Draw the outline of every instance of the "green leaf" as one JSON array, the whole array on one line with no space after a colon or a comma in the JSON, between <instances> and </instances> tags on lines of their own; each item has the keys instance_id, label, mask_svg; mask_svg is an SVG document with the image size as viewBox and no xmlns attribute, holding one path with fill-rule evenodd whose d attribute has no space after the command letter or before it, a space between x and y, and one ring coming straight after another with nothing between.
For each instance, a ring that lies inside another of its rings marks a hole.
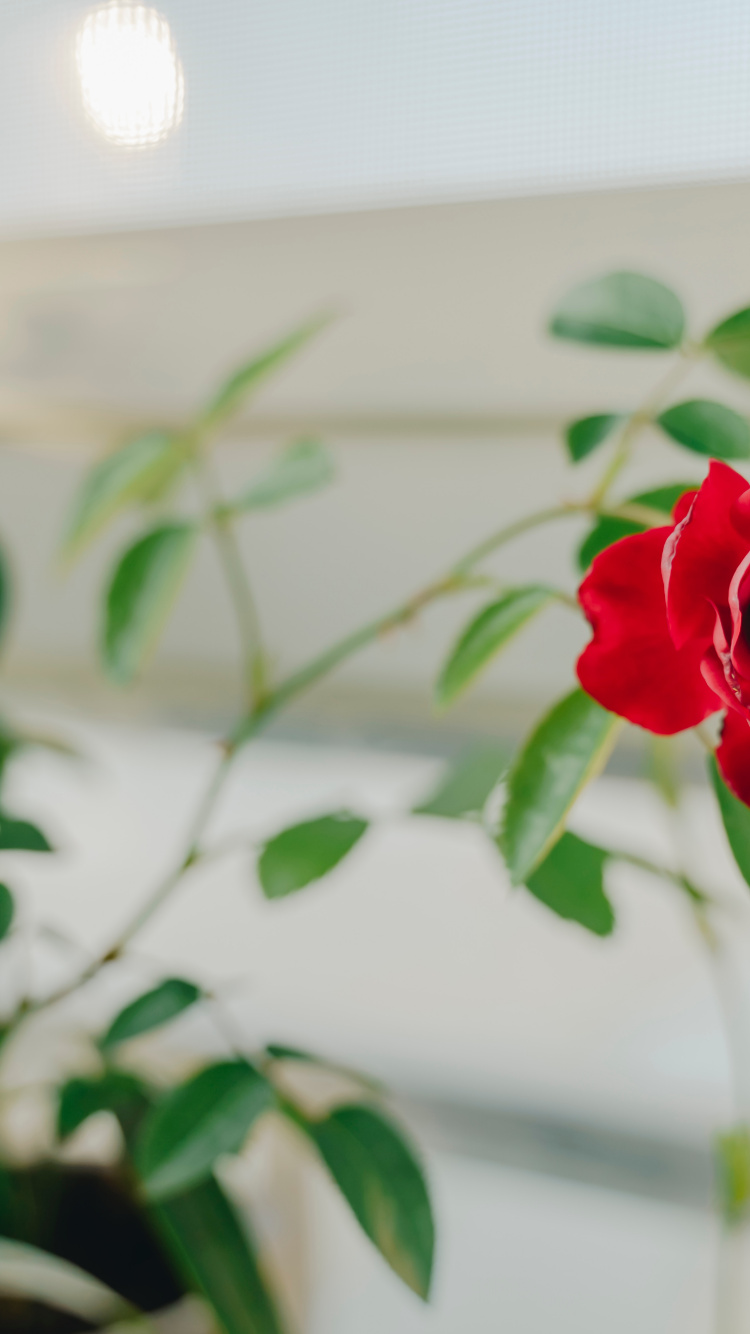
<instances>
[{"instance_id":1,"label":"green leaf","mask_svg":"<svg viewBox=\"0 0 750 1334\"><path fill-rule=\"evenodd\" d=\"M542 585L529 585L511 590L498 600L483 609L466 628L454 646L439 676L435 689L436 703L444 709L460 695L508 641L534 616L557 597L555 590Z\"/></svg>"},{"instance_id":2,"label":"green leaf","mask_svg":"<svg viewBox=\"0 0 750 1334\"><path fill-rule=\"evenodd\" d=\"M746 378L750 378L750 308L744 308L722 321L709 333L704 344L725 367Z\"/></svg>"},{"instance_id":3,"label":"green leaf","mask_svg":"<svg viewBox=\"0 0 750 1334\"><path fill-rule=\"evenodd\" d=\"M299 1120L315 1143L331 1174L364 1231L401 1279L426 1301L429 1293L434 1249L434 1226L429 1197L422 1171L412 1151L394 1125L375 1108L364 1104L348 1104L335 1109L322 1121Z\"/></svg>"},{"instance_id":4,"label":"green leaf","mask_svg":"<svg viewBox=\"0 0 750 1334\"><path fill-rule=\"evenodd\" d=\"M147 1110L149 1103L148 1095L144 1085L137 1077L124 1071L109 1070L97 1078L73 1078L62 1087L58 1106L57 1129L60 1138L65 1139L92 1115L102 1111L110 1111L116 1115L127 1138Z\"/></svg>"},{"instance_id":5,"label":"green leaf","mask_svg":"<svg viewBox=\"0 0 750 1334\"><path fill-rule=\"evenodd\" d=\"M69 555L80 551L115 515L134 502L144 503L163 495L166 489L177 480L189 460L184 444L165 432L154 431L137 438L97 463L88 473L78 494L64 540L64 549Z\"/></svg>"},{"instance_id":6,"label":"green leaf","mask_svg":"<svg viewBox=\"0 0 750 1334\"><path fill-rule=\"evenodd\" d=\"M624 537L646 530L644 525L632 520L609 516L602 516L594 525L578 549L576 556L577 566L582 572L587 569L598 554Z\"/></svg>"},{"instance_id":7,"label":"green leaf","mask_svg":"<svg viewBox=\"0 0 750 1334\"><path fill-rule=\"evenodd\" d=\"M499 841L513 884L524 884L561 835L567 814L581 790L604 766L613 747L620 721L615 715L604 709L579 688L556 704L536 728L512 767L508 780L508 792Z\"/></svg>"},{"instance_id":8,"label":"green leaf","mask_svg":"<svg viewBox=\"0 0 750 1334\"><path fill-rule=\"evenodd\" d=\"M67 1313L89 1325L100 1325L135 1317L137 1313L130 1303L99 1280L70 1262L27 1243L0 1237L0 1295L38 1303ZM40 1327L48 1327L46 1320Z\"/></svg>"},{"instance_id":9,"label":"green leaf","mask_svg":"<svg viewBox=\"0 0 750 1334\"><path fill-rule=\"evenodd\" d=\"M606 851L588 843L569 832L564 832L545 858L526 880L526 887L532 894L560 917L576 922L599 936L607 936L614 930L615 918L611 904L604 891L603 880L603 869L609 855Z\"/></svg>"},{"instance_id":10,"label":"green leaf","mask_svg":"<svg viewBox=\"0 0 750 1334\"><path fill-rule=\"evenodd\" d=\"M582 543L577 553L577 563L580 570L586 570L598 553L622 538L637 532L645 531L646 525L634 520L610 516L602 516L594 525ZM685 482L666 485L628 498L622 504L638 504L654 510L663 512L665 524L671 520L673 509L680 497L688 491L697 490L701 483L697 482Z\"/></svg>"},{"instance_id":11,"label":"green leaf","mask_svg":"<svg viewBox=\"0 0 750 1334\"><path fill-rule=\"evenodd\" d=\"M321 1069L339 1074L348 1079L356 1082L376 1095L382 1095L384 1086L377 1080L363 1074L355 1068L335 1062L297 1048L284 1045L271 1043L266 1046L265 1052L273 1061L288 1061L315 1066Z\"/></svg>"},{"instance_id":12,"label":"green leaf","mask_svg":"<svg viewBox=\"0 0 750 1334\"><path fill-rule=\"evenodd\" d=\"M750 1211L750 1130L744 1125L718 1135L715 1141L715 1155L717 1171L717 1185L722 1217L727 1224L735 1226L744 1220Z\"/></svg>"},{"instance_id":13,"label":"green leaf","mask_svg":"<svg viewBox=\"0 0 750 1334\"><path fill-rule=\"evenodd\" d=\"M595 415L574 421L567 426L565 433L565 439L570 458L574 463L580 461L591 453L628 419L624 414L609 414Z\"/></svg>"},{"instance_id":14,"label":"green leaf","mask_svg":"<svg viewBox=\"0 0 750 1334\"><path fill-rule=\"evenodd\" d=\"M265 845L258 862L258 875L264 895L269 899L276 899L297 891L327 874L348 854L366 831L368 822L346 811L336 813L301 823L282 831Z\"/></svg>"},{"instance_id":15,"label":"green leaf","mask_svg":"<svg viewBox=\"0 0 750 1334\"><path fill-rule=\"evenodd\" d=\"M215 427L237 410L248 396L262 385L266 379L306 345L330 320L326 315L307 322L283 339L269 348L233 373L222 386L206 408L200 420L202 426L210 429Z\"/></svg>"},{"instance_id":16,"label":"green leaf","mask_svg":"<svg viewBox=\"0 0 750 1334\"><path fill-rule=\"evenodd\" d=\"M668 349L677 347L682 341L684 330L684 314L677 296L662 284L647 276L628 272L616 272L577 286L565 297L552 317L549 330L554 336L587 343L637 349Z\"/></svg>"},{"instance_id":17,"label":"green leaf","mask_svg":"<svg viewBox=\"0 0 750 1334\"><path fill-rule=\"evenodd\" d=\"M0 850L6 851L17 850L45 853L53 852L53 850L44 833L35 825L27 821L10 816L6 812L0 811Z\"/></svg>"},{"instance_id":18,"label":"green leaf","mask_svg":"<svg viewBox=\"0 0 750 1334\"><path fill-rule=\"evenodd\" d=\"M7 935L12 924L15 913L15 906L13 896L10 890L4 883L0 883L0 940L3 940Z\"/></svg>"},{"instance_id":19,"label":"green leaf","mask_svg":"<svg viewBox=\"0 0 750 1334\"><path fill-rule=\"evenodd\" d=\"M196 527L187 523L173 523L158 527L140 539L123 554L116 568L107 593L102 650L103 663L110 677L120 685L132 680L156 640L186 573L198 533Z\"/></svg>"},{"instance_id":20,"label":"green leaf","mask_svg":"<svg viewBox=\"0 0 750 1334\"><path fill-rule=\"evenodd\" d=\"M243 493L226 507L234 513L256 509L270 508L316 491L331 482L335 475L333 460L324 446L317 440L301 440L291 444L274 460L266 471Z\"/></svg>"},{"instance_id":21,"label":"green leaf","mask_svg":"<svg viewBox=\"0 0 750 1334\"><path fill-rule=\"evenodd\" d=\"M712 754L708 761L709 775L717 800L728 841L736 863L746 883L750 886L750 809L732 793L722 778L715 758Z\"/></svg>"},{"instance_id":22,"label":"green leaf","mask_svg":"<svg viewBox=\"0 0 750 1334\"><path fill-rule=\"evenodd\" d=\"M657 422L670 437L684 447L696 453L725 460L750 457L750 426L747 419L718 402L696 399L678 404L668 409L657 418Z\"/></svg>"},{"instance_id":23,"label":"green leaf","mask_svg":"<svg viewBox=\"0 0 750 1334\"><path fill-rule=\"evenodd\" d=\"M136 1148L136 1165L147 1193L151 1199L163 1199L175 1194L209 1175L218 1156L238 1151L255 1119L274 1104L274 1095L266 1078L247 1061L235 1060L211 1065L187 1082L169 1093L150 1113L143 1125Z\"/></svg>"},{"instance_id":24,"label":"green leaf","mask_svg":"<svg viewBox=\"0 0 750 1334\"><path fill-rule=\"evenodd\" d=\"M282 1334L282 1324L259 1268L254 1246L246 1228L242 1226L215 1179L208 1178L188 1191L152 1207L149 1211L164 1242L189 1287L203 1296L215 1314L223 1334Z\"/></svg>"},{"instance_id":25,"label":"green leaf","mask_svg":"<svg viewBox=\"0 0 750 1334\"><path fill-rule=\"evenodd\" d=\"M110 1048L122 1042L149 1031L167 1022L181 1013L201 997L201 990L192 983L177 977L166 980L154 989L142 995L127 1006L116 1016L100 1043L103 1049Z\"/></svg>"},{"instance_id":26,"label":"green leaf","mask_svg":"<svg viewBox=\"0 0 750 1334\"><path fill-rule=\"evenodd\" d=\"M496 745L488 745L473 750L460 759L449 771L426 801L413 808L412 814L457 819L480 814L483 810L491 793L496 787L508 767L508 751Z\"/></svg>"}]
</instances>

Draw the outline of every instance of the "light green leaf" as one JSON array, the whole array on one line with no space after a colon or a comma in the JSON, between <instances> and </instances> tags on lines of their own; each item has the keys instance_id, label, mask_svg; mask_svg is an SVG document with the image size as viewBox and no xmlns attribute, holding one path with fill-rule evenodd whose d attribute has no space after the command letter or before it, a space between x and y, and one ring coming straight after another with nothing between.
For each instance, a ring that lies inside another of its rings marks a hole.
<instances>
[{"instance_id":1,"label":"light green leaf","mask_svg":"<svg viewBox=\"0 0 750 1334\"><path fill-rule=\"evenodd\" d=\"M750 457L750 425L746 418L717 402L697 399L678 404L663 412L656 421L670 437L684 447L696 453L725 460Z\"/></svg>"},{"instance_id":2,"label":"light green leaf","mask_svg":"<svg viewBox=\"0 0 750 1334\"><path fill-rule=\"evenodd\" d=\"M202 1295L216 1316L222 1334L282 1334L282 1324L258 1264L255 1248L246 1226L242 1226L215 1179L210 1177L185 1192L151 1207L150 1213L165 1244L189 1287Z\"/></svg>"},{"instance_id":3,"label":"light green leaf","mask_svg":"<svg viewBox=\"0 0 750 1334\"><path fill-rule=\"evenodd\" d=\"M283 339L273 345L233 373L221 387L202 414L200 424L205 428L213 429L235 412L250 395L264 383L266 379L305 346L329 321L329 316L323 316L307 322Z\"/></svg>"},{"instance_id":4,"label":"light green leaf","mask_svg":"<svg viewBox=\"0 0 750 1334\"><path fill-rule=\"evenodd\" d=\"M623 537L638 532L645 531L646 525L634 520L605 515L597 521L579 548L576 559L580 570L586 570L597 554ZM666 485L628 498L622 504L637 504L663 513L665 525L671 521L673 508L682 495L689 491L698 490L699 482L684 482Z\"/></svg>"},{"instance_id":5,"label":"light green leaf","mask_svg":"<svg viewBox=\"0 0 750 1334\"><path fill-rule=\"evenodd\" d=\"M684 331L684 314L677 296L662 284L647 276L628 272L616 272L577 286L564 298L552 317L549 330L554 336L587 343L634 349L668 349L677 347L682 340Z\"/></svg>"},{"instance_id":6,"label":"light green leaf","mask_svg":"<svg viewBox=\"0 0 750 1334\"><path fill-rule=\"evenodd\" d=\"M335 1109L322 1121L299 1120L315 1143L331 1174L364 1231L400 1278L425 1301L429 1295L434 1249L434 1226L430 1202L422 1170L399 1130L374 1107L363 1104L348 1104Z\"/></svg>"},{"instance_id":7,"label":"light green leaf","mask_svg":"<svg viewBox=\"0 0 750 1334\"><path fill-rule=\"evenodd\" d=\"M506 749L495 745L488 745L471 751L457 762L426 801L413 808L413 814L458 819L480 814L483 810L491 793L495 788L508 767L508 753Z\"/></svg>"},{"instance_id":8,"label":"light green leaf","mask_svg":"<svg viewBox=\"0 0 750 1334\"><path fill-rule=\"evenodd\" d=\"M535 897L562 918L576 922L599 936L611 935L615 922L614 911L604 891L603 869L609 855L606 851L588 843L569 832L564 832L545 858L526 880L526 887Z\"/></svg>"},{"instance_id":9,"label":"light green leaf","mask_svg":"<svg viewBox=\"0 0 750 1334\"><path fill-rule=\"evenodd\" d=\"M725 1222L731 1226L735 1226L747 1218L750 1208L750 1131L747 1126L740 1126L732 1130L718 1135L715 1141L715 1154L717 1170L717 1186L722 1216Z\"/></svg>"},{"instance_id":10,"label":"light green leaf","mask_svg":"<svg viewBox=\"0 0 750 1334\"><path fill-rule=\"evenodd\" d=\"M64 550L70 555L79 551L118 513L131 504L137 502L145 503L161 496L180 476L188 461L188 453L183 443L166 432L154 431L137 438L95 464L86 477L77 497L64 540Z\"/></svg>"},{"instance_id":11,"label":"light green leaf","mask_svg":"<svg viewBox=\"0 0 750 1334\"><path fill-rule=\"evenodd\" d=\"M648 757L646 771L646 776L652 783L667 806L676 810L680 803L680 768L678 764L674 737L648 734Z\"/></svg>"},{"instance_id":12,"label":"light green leaf","mask_svg":"<svg viewBox=\"0 0 750 1334\"><path fill-rule=\"evenodd\" d=\"M716 796L722 820L730 847L736 863L746 883L750 886L750 809L731 792L721 776L716 759L712 754L708 761L709 776Z\"/></svg>"},{"instance_id":13,"label":"light green leaf","mask_svg":"<svg viewBox=\"0 0 750 1334\"><path fill-rule=\"evenodd\" d=\"M15 913L15 906L13 896L9 888L4 884L0 882L0 940L2 940L7 936L13 921Z\"/></svg>"},{"instance_id":14,"label":"light green leaf","mask_svg":"<svg viewBox=\"0 0 750 1334\"><path fill-rule=\"evenodd\" d=\"M127 1006L116 1016L100 1043L104 1050L151 1030L171 1020L197 1001L201 996L201 990L191 982L178 978L169 978L154 989L142 995Z\"/></svg>"},{"instance_id":15,"label":"light green leaf","mask_svg":"<svg viewBox=\"0 0 750 1334\"><path fill-rule=\"evenodd\" d=\"M43 853L48 853L54 851L43 832L35 825L27 821L12 817L4 811L0 811L0 850L5 851L18 850Z\"/></svg>"},{"instance_id":16,"label":"light green leaf","mask_svg":"<svg viewBox=\"0 0 750 1334\"><path fill-rule=\"evenodd\" d=\"M147 1193L151 1199L164 1199L185 1189L209 1175L218 1156L238 1151L255 1119L274 1104L274 1095L266 1078L247 1061L237 1060L214 1064L168 1094L150 1113L143 1125L136 1148L136 1165Z\"/></svg>"},{"instance_id":17,"label":"light green leaf","mask_svg":"<svg viewBox=\"0 0 750 1334\"><path fill-rule=\"evenodd\" d=\"M99 1280L73 1264L27 1243L0 1237L0 1294L7 1297L37 1302L67 1313L89 1324L99 1325L133 1317L136 1313L132 1305Z\"/></svg>"},{"instance_id":18,"label":"light green leaf","mask_svg":"<svg viewBox=\"0 0 750 1334\"><path fill-rule=\"evenodd\" d=\"M131 681L156 641L173 602L185 577L198 533L194 524L173 523L158 527L141 538L123 554L115 570L106 597L105 620L101 651L105 669L114 681L123 685Z\"/></svg>"},{"instance_id":19,"label":"light green leaf","mask_svg":"<svg viewBox=\"0 0 750 1334\"><path fill-rule=\"evenodd\" d=\"M269 899L276 899L297 891L327 874L348 854L366 831L368 822L346 811L342 811L292 826L278 834L265 845L258 862L258 875L264 895Z\"/></svg>"},{"instance_id":20,"label":"light green leaf","mask_svg":"<svg viewBox=\"0 0 750 1334\"><path fill-rule=\"evenodd\" d=\"M542 585L529 585L511 590L482 610L463 632L451 652L436 683L435 696L438 706L444 708L451 704L489 664L502 647L530 620L556 597L555 590Z\"/></svg>"},{"instance_id":21,"label":"light green leaf","mask_svg":"<svg viewBox=\"0 0 750 1334\"><path fill-rule=\"evenodd\" d=\"M356 1082L376 1095L380 1095L384 1092L382 1083L369 1076L364 1075L357 1069L324 1058L297 1048L279 1044L269 1043L265 1049L266 1053L273 1061L285 1061L316 1066L321 1069L339 1074L350 1080Z\"/></svg>"},{"instance_id":22,"label":"light green leaf","mask_svg":"<svg viewBox=\"0 0 750 1334\"><path fill-rule=\"evenodd\" d=\"M628 419L625 415L609 413L590 416L573 422L567 426L565 433L566 446L571 459L574 463L580 461L591 453L602 443L621 425Z\"/></svg>"},{"instance_id":23,"label":"light green leaf","mask_svg":"<svg viewBox=\"0 0 750 1334\"><path fill-rule=\"evenodd\" d=\"M507 797L499 843L507 864L513 885L524 883L560 837L567 814L581 790L604 766L613 747L620 720L598 704L581 689L577 689L555 705L537 727L514 763L508 779Z\"/></svg>"},{"instance_id":24,"label":"light green leaf","mask_svg":"<svg viewBox=\"0 0 750 1334\"><path fill-rule=\"evenodd\" d=\"M102 1111L110 1111L116 1115L122 1126L124 1134L128 1136L138 1123L149 1105L148 1095L144 1085L136 1076L120 1070L109 1070L97 1078L72 1078L61 1089L58 1107L57 1130L60 1138L65 1139L91 1116Z\"/></svg>"},{"instance_id":25,"label":"light green leaf","mask_svg":"<svg viewBox=\"0 0 750 1334\"><path fill-rule=\"evenodd\" d=\"M705 340L705 345L725 367L746 378L750 378L750 308L744 308L722 321L711 331Z\"/></svg>"},{"instance_id":26,"label":"light green leaf","mask_svg":"<svg viewBox=\"0 0 750 1334\"><path fill-rule=\"evenodd\" d=\"M235 513L256 509L270 508L313 492L328 484L336 476L332 458L324 446L316 440L300 440L290 445L274 460L266 471L243 493L226 508Z\"/></svg>"}]
</instances>

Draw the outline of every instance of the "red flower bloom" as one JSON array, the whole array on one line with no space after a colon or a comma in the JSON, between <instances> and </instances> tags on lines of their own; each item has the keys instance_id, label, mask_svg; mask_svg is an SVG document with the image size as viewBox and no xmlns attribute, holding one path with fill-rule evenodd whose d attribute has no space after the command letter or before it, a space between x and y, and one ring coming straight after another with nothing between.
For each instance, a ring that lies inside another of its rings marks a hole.
<instances>
[{"instance_id":1,"label":"red flower bloom","mask_svg":"<svg viewBox=\"0 0 750 1334\"><path fill-rule=\"evenodd\" d=\"M597 556L579 591L580 602L595 634L576 666L582 687L604 707L657 734L672 734L693 726L723 707L727 710L717 758L727 784L740 799L750 806L750 488L744 478L726 465L714 461L700 490L683 496L675 508L675 524L626 537Z\"/></svg>"}]
</instances>

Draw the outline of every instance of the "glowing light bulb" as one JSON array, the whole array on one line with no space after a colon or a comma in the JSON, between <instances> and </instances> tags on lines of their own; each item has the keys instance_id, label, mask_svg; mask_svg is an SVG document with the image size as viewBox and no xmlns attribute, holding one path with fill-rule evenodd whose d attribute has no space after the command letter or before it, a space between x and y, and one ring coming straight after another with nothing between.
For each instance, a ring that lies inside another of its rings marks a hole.
<instances>
[{"instance_id":1,"label":"glowing light bulb","mask_svg":"<svg viewBox=\"0 0 750 1334\"><path fill-rule=\"evenodd\" d=\"M95 127L110 141L127 147L154 144L166 138L181 122L184 108L184 75L169 24L157 10L145 5L113 1L87 14L78 34L76 54L84 107Z\"/></svg>"}]
</instances>

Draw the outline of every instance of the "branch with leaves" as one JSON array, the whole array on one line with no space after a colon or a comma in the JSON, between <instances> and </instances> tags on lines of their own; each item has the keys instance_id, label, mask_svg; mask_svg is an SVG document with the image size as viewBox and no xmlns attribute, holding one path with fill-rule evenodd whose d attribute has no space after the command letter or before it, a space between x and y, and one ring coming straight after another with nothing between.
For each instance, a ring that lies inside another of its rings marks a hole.
<instances>
[{"instance_id":1,"label":"branch with leaves","mask_svg":"<svg viewBox=\"0 0 750 1334\"><path fill-rule=\"evenodd\" d=\"M732 461L750 458L750 425L737 411L710 399L673 400L680 384L702 358L750 379L750 310L724 320L699 341L686 338L683 309L674 293L648 277L622 272L577 287L560 303L549 328L557 339L672 358L652 392L632 411L604 410L570 424L564 438L573 465L602 451L603 472L586 494L514 520L480 540L428 585L286 676L275 677L237 531L257 513L309 496L332 480L335 466L322 442L306 438L291 441L235 496L222 495L214 467L215 438L269 376L305 347L326 321L309 322L236 372L183 429L143 434L94 465L82 487L65 536L64 553L72 560L116 518L132 513L138 528L109 576L102 609L100 647L103 670L117 685L127 685L145 669L202 540L214 542L236 622L242 699L237 719L220 745L215 773L192 818L182 854L104 951L52 991L20 996L3 1034L33 1037L34 1018L122 962L142 928L170 902L197 863L223 855L206 834L236 757L293 700L364 647L410 623L437 601L487 589L488 599L464 626L436 675L435 707L450 708L524 628L554 604L579 612L577 599L553 581L507 586L486 567L497 551L529 531L573 518L590 522L574 561L582 572L621 540L673 524L672 511L700 482L681 480L634 494L613 495L636 451L654 430L694 456ZM275 1044L252 1052L230 1035L227 1054L164 1094L127 1067L128 1042L163 1029L189 1010L205 1007L227 1037L220 1000L186 977L164 977L102 1025L97 1045L98 1075L72 1078L58 1092L57 1134L61 1145L96 1113L109 1112L119 1123L123 1147L117 1187L157 1238L177 1291L198 1293L225 1334L278 1334L283 1320L252 1236L225 1193L215 1169L221 1156L237 1154L263 1118L280 1116L322 1162L363 1230L403 1281L426 1299L432 1275L434 1224L420 1160L370 1081L345 1071L354 1095L315 1114L289 1092L288 1069L331 1069L318 1057ZM602 771L626 721L578 687L549 709L513 758L491 745L466 758L410 814L416 819L469 819L502 859L511 881L559 918L603 938L617 926L606 882L612 863L626 863L678 890L715 965L720 967L725 905L675 865L655 865L631 851L595 846L567 827L582 788ZM355 810L333 810L279 830L259 846L240 834L264 897L274 902L318 883L350 856L365 855L369 821ZM750 1215L750 1135L743 1111L718 1145L724 1216L731 1229ZM750 885L750 809L727 788L711 753L709 774L740 873ZM29 1212L22 1175L7 1167L0 1181L0 1230L15 1244L39 1247L39 1239L23 1231ZM0 850L51 851L43 832L5 810L0 799ZM0 935L10 949L14 939L13 889L0 884ZM31 740L9 732L0 739L2 763ZM0 1294L15 1291L6 1271L20 1252L0 1253ZM677 802L680 792L666 780L663 751L658 750L661 791ZM129 1309L146 1313L155 1307L123 1290Z\"/></svg>"}]
</instances>

